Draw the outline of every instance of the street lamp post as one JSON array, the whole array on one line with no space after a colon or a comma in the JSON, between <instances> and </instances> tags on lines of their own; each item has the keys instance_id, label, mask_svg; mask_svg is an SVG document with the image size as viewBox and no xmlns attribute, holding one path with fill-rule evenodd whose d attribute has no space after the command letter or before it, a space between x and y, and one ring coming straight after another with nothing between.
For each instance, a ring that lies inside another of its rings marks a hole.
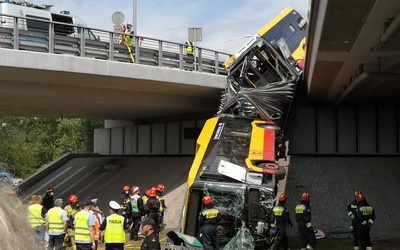
<instances>
[{"instance_id":1,"label":"street lamp post","mask_svg":"<svg viewBox=\"0 0 400 250\"><path fill-rule=\"evenodd\" d=\"M133 22L132 22L134 30L134 34L137 35L138 35L137 28L137 0L133 0Z\"/></svg>"},{"instance_id":2,"label":"street lamp post","mask_svg":"<svg viewBox=\"0 0 400 250\"><path fill-rule=\"evenodd\" d=\"M225 43L225 50L224 50L226 53L227 43L229 42L241 39L253 37L250 35L245 35L241 37L238 37L226 40Z\"/></svg>"}]
</instances>

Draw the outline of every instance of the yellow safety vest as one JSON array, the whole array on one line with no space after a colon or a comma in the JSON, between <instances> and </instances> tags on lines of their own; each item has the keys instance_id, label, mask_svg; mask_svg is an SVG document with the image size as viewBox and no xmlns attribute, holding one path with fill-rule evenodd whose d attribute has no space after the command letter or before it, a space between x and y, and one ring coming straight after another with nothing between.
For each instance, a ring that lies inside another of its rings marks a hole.
<instances>
[{"instance_id":1,"label":"yellow safety vest","mask_svg":"<svg viewBox=\"0 0 400 250\"><path fill-rule=\"evenodd\" d=\"M187 48L186 49L187 55L194 55L193 50L193 46L192 42L188 41L187 44Z\"/></svg>"},{"instance_id":2,"label":"yellow safety vest","mask_svg":"<svg viewBox=\"0 0 400 250\"><path fill-rule=\"evenodd\" d=\"M89 211L81 210L75 216L75 240L78 241L91 242L90 231L90 229L88 225L88 219L90 215L90 213Z\"/></svg>"},{"instance_id":3,"label":"yellow safety vest","mask_svg":"<svg viewBox=\"0 0 400 250\"><path fill-rule=\"evenodd\" d=\"M62 221L62 215L63 209L59 207L54 207L49 210L47 214L48 218L49 229L49 233L55 233L64 232L64 221Z\"/></svg>"},{"instance_id":4,"label":"yellow safety vest","mask_svg":"<svg viewBox=\"0 0 400 250\"><path fill-rule=\"evenodd\" d=\"M32 228L43 226L45 222L45 218L42 217L42 210L43 206L39 204L33 204L28 207L28 220Z\"/></svg>"},{"instance_id":5,"label":"yellow safety vest","mask_svg":"<svg viewBox=\"0 0 400 250\"><path fill-rule=\"evenodd\" d=\"M105 237L105 243L124 243L126 242L126 238L124 228L124 217L120 215L116 214L112 214L106 218L106 225L104 237Z\"/></svg>"},{"instance_id":6,"label":"yellow safety vest","mask_svg":"<svg viewBox=\"0 0 400 250\"><path fill-rule=\"evenodd\" d=\"M143 205L145 205L147 203L148 199L148 197L146 196L142 196Z\"/></svg>"}]
</instances>

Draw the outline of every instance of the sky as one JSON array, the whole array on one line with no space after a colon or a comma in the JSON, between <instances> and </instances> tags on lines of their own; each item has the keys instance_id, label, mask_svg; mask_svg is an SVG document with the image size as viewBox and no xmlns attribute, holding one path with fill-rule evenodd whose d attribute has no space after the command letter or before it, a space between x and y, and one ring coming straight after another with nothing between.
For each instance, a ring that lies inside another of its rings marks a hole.
<instances>
[{"instance_id":1,"label":"sky","mask_svg":"<svg viewBox=\"0 0 400 250\"><path fill-rule=\"evenodd\" d=\"M202 27L202 41L196 44L200 47L230 53L234 53L244 45L249 38L243 38L249 35L254 36L257 31L287 7L291 6L300 13L303 17L307 17L307 11L309 0L206 0L194 1L172 0L137 0L137 28L136 35L174 42L183 43L188 40L188 28ZM112 14L118 11L124 13L124 23L133 21L133 0L112 0L108 1L102 0L27 0L27 2L35 4L46 4L53 5L52 11L59 12L67 9L71 14L79 17L90 27L113 31Z\"/></svg>"}]
</instances>

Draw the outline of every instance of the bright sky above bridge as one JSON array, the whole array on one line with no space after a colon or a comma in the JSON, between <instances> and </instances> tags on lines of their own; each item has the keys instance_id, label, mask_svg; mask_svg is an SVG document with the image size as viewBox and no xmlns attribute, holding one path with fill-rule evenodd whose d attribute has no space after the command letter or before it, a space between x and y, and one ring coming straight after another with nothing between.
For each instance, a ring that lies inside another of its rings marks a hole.
<instances>
[{"instance_id":1,"label":"bright sky above bridge","mask_svg":"<svg viewBox=\"0 0 400 250\"><path fill-rule=\"evenodd\" d=\"M241 37L248 35L255 35L256 31L287 7L290 6L299 11L303 18L307 16L308 0L206 0L194 1L172 0L137 0L138 17L137 15L138 35L176 42L184 43L188 36L188 28L201 27L203 34L203 41L197 45L205 48L234 53L246 43L247 39ZM113 12L120 11L125 15L125 22L132 22L133 16L133 0L60 0L27 0L27 2L38 4L48 4L53 5L52 11L70 10L71 14L82 18L88 26L113 31L113 24L111 19Z\"/></svg>"}]
</instances>

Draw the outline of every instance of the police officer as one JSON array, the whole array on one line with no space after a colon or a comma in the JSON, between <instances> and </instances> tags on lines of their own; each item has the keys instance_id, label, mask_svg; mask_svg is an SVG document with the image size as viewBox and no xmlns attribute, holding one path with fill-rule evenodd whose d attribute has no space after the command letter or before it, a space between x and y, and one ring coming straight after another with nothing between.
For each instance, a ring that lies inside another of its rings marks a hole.
<instances>
[{"instance_id":1,"label":"police officer","mask_svg":"<svg viewBox=\"0 0 400 250\"><path fill-rule=\"evenodd\" d=\"M106 218L101 225L100 228L104 236L105 246L105 250L124 250L124 244L126 241L125 233L124 229L126 228L126 221L124 217L118 214L120 207L118 203L114 201L109 202L110 211L110 215L106 217Z\"/></svg>"},{"instance_id":2,"label":"police officer","mask_svg":"<svg viewBox=\"0 0 400 250\"><path fill-rule=\"evenodd\" d=\"M200 236L203 246L203 250L211 250L218 249L219 245L217 235L217 224L221 218L220 210L214 207L213 201L211 196L204 196L202 200L204 207L202 211L200 212L198 220L201 228L200 232Z\"/></svg>"},{"instance_id":3,"label":"police officer","mask_svg":"<svg viewBox=\"0 0 400 250\"><path fill-rule=\"evenodd\" d=\"M351 219L351 223L352 222L350 227L353 237L353 248L354 250L358 250L359 248L358 232L357 227L356 215L358 206L358 203L356 199L358 195L358 194L362 193L358 190L354 192L354 200L347 206L348 215Z\"/></svg>"},{"instance_id":4,"label":"police officer","mask_svg":"<svg viewBox=\"0 0 400 250\"><path fill-rule=\"evenodd\" d=\"M316 239L314 231L312 226L311 219L310 197L309 193L303 193L301 199L300 204L298 204L295 208L296 216L296 220L298 224L298 229L300 240L301 246L301 250L310 249L314 249L316 246Z\"/></svg>"},{"instance_id":5,"label":"police officer","mask_svg":"<svg viewBox=\"0 0 400 250\"><path fill-rule=\"evenodd\" d=\"M290 217L287 207L285 206L287 198L286 194L281 194L278 198L278 204L273 208L273 212L271 218L272 223L271 224L271 228L275 228L277 236L276 237L275 242L272 248L274 250L282 248L286 250L289 249L288 240L286 232L286 224L288 224L292 227L293 226Z\"/></svg>"},{"instance_id":6,"label":"police officer","mask_svg":"<svg viewBox=\"0 0 400 250\"><path fill-rule=\"evenodd\" d=\"M358 206L356 215L357 227L358 238L361 250L371 250L372 248L370 237L370 228L373 224L375 220L375 212L373 208L367 202L364 194L360 193L356 196L357 203L358 201Z\"/></svg>"},{"instance_id":7,"label":"police officer","mask_svg":"<svg viewBox=\"0 0 400 250\"><path fill-rule=\"evenodd\" d=\"M143 242L141 246L141 250L160 250L161 248L158 236L155 231L156 224L155 223L153 219L149 217L147 217L147 218L139 223L142 225L142 232L146 237Z\"/></svg>"}]
</instances>

